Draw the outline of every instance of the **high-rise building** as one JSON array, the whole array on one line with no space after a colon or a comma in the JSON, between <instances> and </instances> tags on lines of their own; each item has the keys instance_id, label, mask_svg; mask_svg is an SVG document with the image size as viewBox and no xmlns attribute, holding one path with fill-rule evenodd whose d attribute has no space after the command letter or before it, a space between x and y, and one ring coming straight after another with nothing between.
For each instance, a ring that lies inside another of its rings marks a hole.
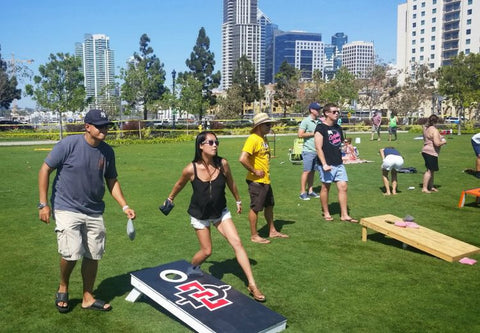
<instances>
[{"instance_id":1,"label":"high-rise building","mask_svg":"<svg viewBox=\"0 0 480 333\"><path fill-rule=\"evenodd\" d=\"M260 10L258 10L257 20L260 27L260 64L259 83L264 84L273 83L273 78L272 74L273 72L273 45L274 31L278 29L278 26L272 23L272 21Z\"/></svg>"},{"instance_id":2,"label":"high-rise building","mask_svg":"<svg viewBox=\"0 0 480 333\"><path fill-rule=\"evenodd\" d=\"M338 54L342 52L343 45L347 43L348 41L348 36L346 35L342 32L339 32L337 33L331 37L331 44L335 46L336 48L336 54Z\"/></svg>"},{"instance_id":3,"label":"high-rise building","mask_svg":"<svg viewBox=\"0 0 480 333\"><path fill-rule=\"evenodd\" d=\"M407 2L399 5L397 12L397 67L404 73L410 73L416 64L427 65L432 71L444 65L448 65L451 57L455 56L462 52L466 54L480 52L480 0L431 0L427 1L407 0ZM403 82L404 76L398 81Z\"/></svg>"},{"instance_id":4,"label":"high-rise building","mask_svg":"<svg viewBox=\"0 0 480 333\"><path fill-rule=\"evenodd\" d=\"M232 77L237 65L238 59L244 55L251 61L257 75L257 79L260 83L261 61L260 25L257 20L257 0L223 0L222 48L222 81L224 89L228 89L232 83Z\"/></svg>"},{"instance_id":5,"label":"high-rise building","mask_svg":"<svg viewBox=\"0 0 480 333\"><path fill-rule=\"evenodd\" d=\"M82 68L84 76L84 83L87 97L95 98L91 106L98 107L103 100L108 100L115 92L114 88L108 86L114 83L115 74L114 69L114 53L109 46L109 37L103 34L85 34L83 43L76 43L75 48L75 54L82 59Z\"/></svg>"},{"instance_id":6,"label":"high-rise building","mask_svg":"<svg viewBox=\"0 0 480 333\"><path fill-rule=\"evenodd\" d=\"M343 66L347 68L347 70L358 78L367 78L370 74L372 70L375 63L374 44L371 42L357 41L356 41L343 45L342 56L342 62Z\"/></svg>"},{"instance_id":7,"label":"high-rise building","mask_svg":"<svg viewBox=\"0 0 480 333\"><path fill-rule=\"evenodd\" d=\"M285 61L301 71L301 78L304 80L311 80L313 76L313 72L316 70L323 72L323 66L324 44L322 41L322 35L319 33L312 33L297 31L284 32L276 29L274 39L274 52L273 75L279 72L281 64Z\"/></svg>"}]
</instances>

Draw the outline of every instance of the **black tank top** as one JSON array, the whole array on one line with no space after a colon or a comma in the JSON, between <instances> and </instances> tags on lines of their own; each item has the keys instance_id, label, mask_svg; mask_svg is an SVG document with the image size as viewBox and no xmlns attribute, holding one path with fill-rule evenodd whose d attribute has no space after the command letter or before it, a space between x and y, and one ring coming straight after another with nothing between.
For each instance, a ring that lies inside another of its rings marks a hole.
<instances>
[{"instance_id":1,"label":"black tank top","mask_svg":"<svg viewBox=\"0 0 480 333\"><path fill-rule=\"evenodd\" d=\"M193 192L188 210L187 210L190 215L198 219L206 220L207 219L215 219L220 217L226 205L225 190L226 178L221 169L218 175L214 180L205 182L199 179L197 175L196 165L192 162L194 170L194 179L191 181Z\"/></svg>"}]
</instances>

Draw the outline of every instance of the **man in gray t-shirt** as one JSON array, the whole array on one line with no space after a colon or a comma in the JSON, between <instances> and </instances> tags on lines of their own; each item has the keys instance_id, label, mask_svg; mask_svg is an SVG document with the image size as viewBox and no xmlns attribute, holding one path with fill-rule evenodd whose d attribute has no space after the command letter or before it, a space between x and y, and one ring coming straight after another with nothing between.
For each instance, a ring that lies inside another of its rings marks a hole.
<instances>
[{"instance_id":1,"label":"man in gray t-shirt","mask_svg":"<svg viewBox=\"0 0 480 333\"><path fill-rule=\"evenodd\" d=\"M303 167L303 171L301 177L301 189L299 198L303 200L310 200L310 198L317 198L320 196L313 191L313 183L315 170L317 166L317 155L314 140L314 135L315 129L319 121L318 119L321 108L320 104L314 102L309 105L309 116L305 117L299 125L298 136L304 140L302 153Z\"/></svg>"},{"instance_id":2,"label":"man in gray t-shirt","mask_svg":"<svg viewBox=\"0 0 480 333\"><path fill-rule=\"evenodd\" d=\"M61 255L60 266L60 283L56 296L55 304L59 312L64 313L70 311L68 293L69 279L77 261L82 258L83 297L81 308L103 311L109 311L113 307L101 300L96 300L92 294L99 261L103 257L106 232L102 215L104 211L105 204L103 200L106 184L112 196L122 208L129 219L135 219L135 212L127 204L118 181L113 148L104 142L109 128L112 124L108 119L105 112L93 109L85 115L85 133L67 137L56 144L41 166L38 178L40 202L38 206L40 220L48 224L52 212L56 223L55 231L57 235L58 250ZM56 174L52 187L51 210L47 201L49 182L49 175L56 169Z\"/></svg>"}]
</instances>

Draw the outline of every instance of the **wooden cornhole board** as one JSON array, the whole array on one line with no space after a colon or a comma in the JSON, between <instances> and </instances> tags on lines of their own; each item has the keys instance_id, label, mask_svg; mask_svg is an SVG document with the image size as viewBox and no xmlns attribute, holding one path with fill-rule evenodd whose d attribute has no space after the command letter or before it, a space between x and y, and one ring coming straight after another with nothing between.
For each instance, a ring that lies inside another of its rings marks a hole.
<instances>
[{"instance_id":1,"label":"wooden cornhole board","mask_svg":"<svg viewBox=\"0 0 480 333\"><path fill-rule=\"evenodd\" d=\"M472 254L480 252L480 248L474 246L422 226L418 228L400 227L385 221L402 221L403 219L390 214L363 218L359 221L362 226L362 240L367 242L367 227L416 248L447 261L452 262L457 261L462 258Z\"/></svg>"},{"instance_id":2,"label":"wooden cornhole board","mask_svg":"<svg viewBox=\"0 0 480 333\"><path fill-rule=\"evenodd\" d=\"M192 278L186 274L187 270L191 265L183 260L137 271L131 273L131 282L133 289L126 298L127 301L134 302L143 294L147 296L193 329L198 332L279 332L285 330L287 319L263 305L207 273L203 271L203 276Z\"/></svg>"}]
</instances>

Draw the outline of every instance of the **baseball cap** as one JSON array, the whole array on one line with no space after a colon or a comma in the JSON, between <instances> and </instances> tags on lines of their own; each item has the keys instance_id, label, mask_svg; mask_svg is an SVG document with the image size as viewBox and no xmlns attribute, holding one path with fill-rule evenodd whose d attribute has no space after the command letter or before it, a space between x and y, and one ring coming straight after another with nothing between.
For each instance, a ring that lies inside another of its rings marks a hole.
<instances>
[{"instance_id":1,"label":"baseball cap","mask_svg":"<svg viewBox=\"0 0 480 333\"><path fill-rule=\"evenodd\" d=\"M113 122L109 121L108 117L105 111L100 110L96 109L91 109L93 110L88 111L84 119L84 122L96 126L102 126L109 125L109 126L113 125Z\"/></svg>"},{"instance_id":2,"label":"baseball cap","mask_svg":"<svg viewBox=\"0 0 480 333\"><path fill-rule=\"evenodd\" d=\"M309 110L312 109L316 109L314 110L320 111L322 107L319 103L315 102L311 103L309 106Z\"/></svg>"}]
</instances>

